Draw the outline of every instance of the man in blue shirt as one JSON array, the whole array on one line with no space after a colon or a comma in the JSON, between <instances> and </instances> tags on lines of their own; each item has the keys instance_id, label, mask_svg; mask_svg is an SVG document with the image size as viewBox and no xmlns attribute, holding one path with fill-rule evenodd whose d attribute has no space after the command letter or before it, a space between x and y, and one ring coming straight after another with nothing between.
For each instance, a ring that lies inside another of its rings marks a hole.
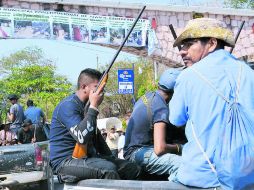
<instances>
[{"instance_id":1,"label":"man in blue shirt","mask_svg":"<svg viewBox=\"0 0 254 190\"><path fill-rule=\"evenodd\" d=\"M33 100L28 100L27 103L27 107L28 107L25 111L24 113L26 118L30 119L31 120L33 124L37 124L38 125L42 123L43 124L45 124L46 119L45 115L42 110L42 109L39 108L34 106ZM42 118L42 122L41 120Z\"/></svg>"},{"instance_id":2,"label":"man in blue shirt","mask_svg":"<svg viewBox=\"0 0 254 190\"><path fill-rule=\"evenodd\" d=\"M50 159L53 171L64 178L66 182L75 181L83 179L134 179L138 177L140 170L136 164L123 160L117 159L113 157L106 143L98 130L96 133L97 123L98 107L101 103L103 99L103 89L105 85L101 89L94 92L102 75L99 71L92 69L84 69L79 76L77 86L78 87L77 91L60 102L55 109L53 113L50 131ZM71 157L76 143L87 145L87 155L83 158L76 159ZM88 101L91 102L87 112L85 114L85 106Z\"/></svg>"},{"instance_id":3,"label":"man in blue shirt","mask_svg":"<svg viewBox=\"0 0 254 190\"><path fill-rule=\"evenodd\" d=\"M172 135L173 130L168 118L169 112L168 103L172 96L175 81L180 71L176 69L169 69L164 72L160 78L158 85L158 90L154 92L148 92L138 100L134 107L126 132L124 151L124 158L135 162L142 166L143 170L149 174L164 175L169 175L178 168L179 156L181 153L181 145L174 143L172 138L168 138Z\"/></svg>"},{"instance_id":4,"label":"man in blue shirt","mask_svg":"<svg viewBox=\"0 0 254 190\"><path fill-rule=\"evenodd\" d=\"M254 74L252 69L244 63L240 61L223 48L227 46L233 47L235 45L233 35L231 31L225 27L225 24L214 19L206 18L190 20L186 27L179 37L175 41L174 46L182 45L180 53L183 58L184 63L189 67L182 72L177 79L174 90L174 94L170 102L170 114L169 119L172 124L179 126L186 125L185 131L188 141L183 148L181 163L178 169L171 176L171 180L180 182L186 185L207 188L220 186L215 171L212 169L213 165L215 148L219 137L219 128L224 126L226 109L226 101L218 95L215 91L221 92L226 98L230 99L234 98L234 94L237 84L237 78L240 66L242 66L242 73L238 101L250 113L254 113L254 101L253 96L254 78ZM210 160L210 166L207 160Z\"/></svg>"}]
</instances>

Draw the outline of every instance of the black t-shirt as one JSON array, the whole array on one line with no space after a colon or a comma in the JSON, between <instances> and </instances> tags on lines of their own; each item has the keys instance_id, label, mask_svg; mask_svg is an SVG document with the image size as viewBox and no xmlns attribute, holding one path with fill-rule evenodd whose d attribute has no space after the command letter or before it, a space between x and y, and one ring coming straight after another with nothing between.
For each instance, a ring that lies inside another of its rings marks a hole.
<instances>
[{"instance_id":1,"label":"black t-shirt","mask_svg":"<svg viewBox=\"0 0 254 190\"><path fill-rule=\"evenodd\" d=\"M24 131L24 130L25 129L21 128L18 133L18 142L23 143L21 144L26 144L31 143L31 141L33 137L33 131L29 129L28 131Z\"/></svg>"},{"instance_id":2,"label":"black t-shirt","mask_svg":"<svg viewBox=\"0 0 254 190\"><path fill-rule=\"evenodd\" d=\"M149 92L144 96L146 96L148 101L150 101L151 107L151 114L149 118L147 108L148 105L145 105L142 99L140 98L135 105L134 108L133 112L129 121L125 137L124 156L127 160L128 159L134 150L140 147L149 146L153 146L153 125L158 122L163 122L169 125L169 121L168 117L169 113L169 109L167 103L166 103L164 98L160 95L158 91L154 92Z\"/></svg>"}]
</instances>

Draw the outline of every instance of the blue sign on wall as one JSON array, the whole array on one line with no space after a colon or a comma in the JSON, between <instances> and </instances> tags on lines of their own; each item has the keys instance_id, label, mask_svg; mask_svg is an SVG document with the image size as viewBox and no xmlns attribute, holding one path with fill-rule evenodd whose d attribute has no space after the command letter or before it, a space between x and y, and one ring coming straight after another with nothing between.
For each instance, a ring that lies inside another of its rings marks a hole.
<instances>
[{"instance_id":1,"label":"blue sign on wall","mask_svg":"<svg viewBox=\"0 0 254 190\"><path fill-rule=\"evenodd\" d=\"M134 92L134 73L133 69L118 69L118 94L133 94Z\"/></svg>"}]
</instances>

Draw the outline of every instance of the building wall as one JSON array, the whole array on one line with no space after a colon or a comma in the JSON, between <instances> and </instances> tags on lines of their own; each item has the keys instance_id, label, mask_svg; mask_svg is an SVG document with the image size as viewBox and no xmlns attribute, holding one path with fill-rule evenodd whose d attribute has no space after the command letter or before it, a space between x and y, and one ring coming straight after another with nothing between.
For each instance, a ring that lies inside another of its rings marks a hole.
<instances>
[{"instance_id":1,"label":"building wall","mask_svg":"<svg viewBox=\"0 0 254 190\"><path fill-rule=\"evenodd\" d=\"M159 47L154 53L154 55L159 56L171 61L173 66L177 63L181 63L182 61L177 49L172 46L174 40L168 26L171 23L174 27L178 35L190 19L192 19L195 13L194 10L198 10L198 12L203 14L204 17L215 18L225 22L234 33L236 35L243 20L246 22L240 35L233 53L236 57L243 58L250 62L253 62L254 48L254 11L229 10L216 8L217 9L195 8L190 7L181 9L178 7L169 7L151 6L151 5L143 12L142 18L146 18L150 20L155 19L156 23L156 33L159 43ZM75 0L71 1L65 0L50 0L46 1L40 0L2 0L2 6L7 7L38 10L43 10L62 11L74 13L80 13L106 16L137 17L141 5L125 5L115 4L97 3L90 1L85 1ZM96 4L96 7L91 5Z\"/></svg>"}]
</instances>

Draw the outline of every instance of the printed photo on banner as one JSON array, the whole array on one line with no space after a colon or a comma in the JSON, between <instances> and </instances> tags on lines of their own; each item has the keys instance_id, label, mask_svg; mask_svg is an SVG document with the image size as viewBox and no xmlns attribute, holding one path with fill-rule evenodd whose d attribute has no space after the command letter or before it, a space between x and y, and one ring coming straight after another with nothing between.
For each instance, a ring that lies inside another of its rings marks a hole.
<instances>
[{"instance_id":1,"label":"printed photo on banner","mask_svg":"<svg viewBox=\"0 0 254 190\"><path fill-rule=\"evenodd\" d=\"M124 39L125 35L125 29L121 28L109 28L110 34L110 43L114 45L120 45Z\"/></svg>"},{"instance_id":2,"label":"printed photo on banner","mask_svg":"<svg viewBox=\"0 0 254 190\"><path fill-rule=\"evenodd\" d=\"M127 41L127 45L130 46L135 46L133 47L138 46L143 46L145 43L145 41L142 37L142 30L135 30L137 31L133 31L130 35Z\"/></svg>"},{"instance_id":3,"label":"printed photo on banner","mask_svg":"<svg viewBox=\"0 0 254 190\"><path fill-rule=\"evenodd\" d=\"M59 40L70 40L70 35L69 24L57 23L53 23L53 31L54 39Z\"/></svg>"},{"instance_id":4,"label":"printed photo on banner","mask_svg":"<svg viewBox=\"0 0 254 190\"><path fill-rule=\"evenodd\" d=\"M72 25L73 35L73 40L76 41L85 42L89 42L89 29L84 25Z\"/></svg>"},{"instance_id":5,"label":"printed photo on banner","mask_svg":"<svg viewBox=\"0 0 254 190\"><path fill-rule=\"evenodd\" d=\"M14 37L19 38L38 38L49 39L50 37L50 26L49 22L35 21L16 20L14 20Z\"/></svg>"},{"instance_id":6,"label":"printed photo on banner","mask_svg":"<svg viewBox=\"0 0 254 190\"><path fill-rule=\"evenodd\" d=\"M92 26L91 29L91 41L89 42L94 43L108 43L107 31L107 27L102 27Z\"/></svg>"},{"instance_id":7,"label":"printed photo on banner","mask_svg":"<svg viewBox=\"0 0 254 190\"><path fill-rule=\"evenodd\" d=\"M0 19L0 38L7 38L11 37L12 32L11 21L11 20Z\"/></svg>"},{"instance_id":8,"label":"printed photo on banner","mask_svg":"<svg viewBox=\"0 0 254 190\"><path fill-rule=\"evenodd\" d=\"M21 9L7 9L0 6L0 38L28 38L63 40L70 40L83 43L112 44L117 46L121 44L128 32L128 30L132 25L134 21L134 18L129 18L110 16L106 16L82 14L65 14L61 12L53 11L41 11ZM133 31L127 41L126 46L139 47L147 48L150 56L158 46L158 41L154 31L151 28L150 20L145 19L140 19L137 23Z\"/></svg>"}]
</instances>

